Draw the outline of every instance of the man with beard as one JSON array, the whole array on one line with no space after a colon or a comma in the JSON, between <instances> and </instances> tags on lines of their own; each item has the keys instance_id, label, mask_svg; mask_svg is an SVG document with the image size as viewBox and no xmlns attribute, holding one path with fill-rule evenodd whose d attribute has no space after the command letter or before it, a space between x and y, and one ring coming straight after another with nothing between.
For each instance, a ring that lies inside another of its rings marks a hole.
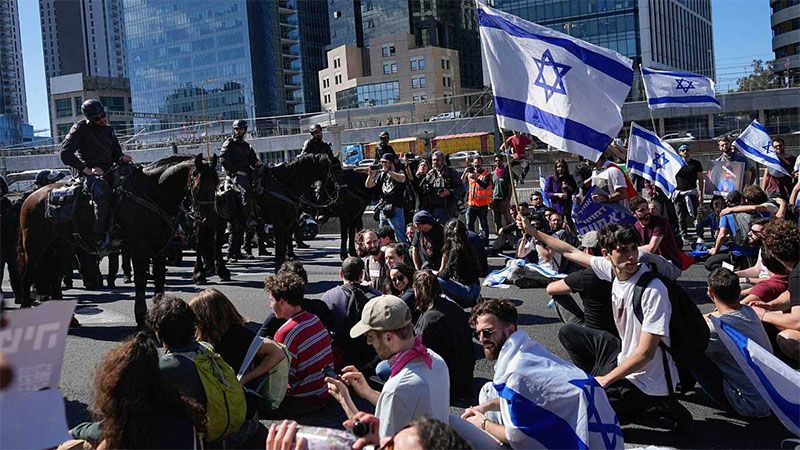
<instances>
[{"instance_id":1,"label":"man with beard","mask_svg":"<svg viewBox=\"0 0 800 450\"><path fill-rule=\"evenodd\" d=\"M372 230L365 230L363 237L363 245L367 255L363 258L364 264L364 275L362 284L366 285L380 292L384 292L388 289L389 283L389 271L385 263L384 255L380 247L380 240L376 232Z\"/></svg>"},{"instance_id":2,"label":"man with beard","mask_svg":"<svg viewBox=\"0 0 800 450\"><path fill-rule=\"evenodd\" d=\"M421 181L419 187L421 194L422 202L433 217L443 224L458 215L458 200L463 197L464 187L459 174L453 169L447 166L444 154L440 151L434 151L431 156L432 167Z\"/></svg>"},{"instance_id":3,"label":"man with beard","mask_svg":"<svg viewBox=\"0 0 800 450\"><path fill-rule=\"evenodd\" d=\"M447 366L441 357L424 346L420 337L414 337L411 321L411 312L401 298L385 294L370 300L363 309L361 319L349 332L352 339L366 334L367 342L373 347L380 358L389 362L392 374L380 392L373 389L367 384L365 377L352 366L345 367L340 378L325 377L329 391L340 403L350 420L360 412L353 402L348 387L352 387L357 394L376 406L375 415L380 420L379 433L381 438L395 434L412 421L424 416L447 423L450 403L449 374Z\"/></svg>"},{"instance_id":4,"label":"man with beard","mask_svg":"<svg viewBox=\"0 0 800 450\"><path fill-rule=\"evenodd\" d=\"M623 448L622 432L605 394L594 379L573 365L555 356L524 332L517 330L517 309L507 300L492 299L481 303L473 309L470 322L488 360L497 362L493 380L485 384L479 394L479 405L467 409L461 417L511 448Z\"/></svg>"},{"instance_id":5,"label":"man with beard","mask_svg":"<svg viewBox=\"0 0 800 450\"><path fill-rule=\"evenodd\" d=\"M636 197L630 200L631 209L637 220L634 226L642 244L639 248L645 251L662 256L673 263L677 267L681 268L683 265L683 257L681 249L678 245L672 228L666 219L651 214L648 201L641 197Z\"/></svg>"}]
</instances>

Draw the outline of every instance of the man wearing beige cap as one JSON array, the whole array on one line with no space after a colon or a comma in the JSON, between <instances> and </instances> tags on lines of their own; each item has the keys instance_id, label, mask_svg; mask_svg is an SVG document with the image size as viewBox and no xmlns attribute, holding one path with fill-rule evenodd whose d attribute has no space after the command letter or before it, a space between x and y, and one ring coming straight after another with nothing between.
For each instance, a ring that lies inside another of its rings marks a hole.
<instances>
[{"instance_id":1,"label":"man wearing beige cap","mask_svg":"<svg viewBox=\"0 0 800 450\"><path fill-rule=\"evenodd\" d=\"M353 326L349 333L353 339L366 334L367 342L374 347L379 357L388 361L392 373L380 392L369 387L363 374L352 366L345 367L340 378L325 378L330 392L340 403L350 420L359 412L350 396L348 385L361 397L376 405L375 414L380 420L380 437L393 435L413 420L426 416L447 423L449 412L449 379L448 368L441 357L423 345L420 337L414 337L411 322L411 313L403 300L393 295L383 295L370 300L363 309L360 321Z\"/></svg>"}]
</instances>

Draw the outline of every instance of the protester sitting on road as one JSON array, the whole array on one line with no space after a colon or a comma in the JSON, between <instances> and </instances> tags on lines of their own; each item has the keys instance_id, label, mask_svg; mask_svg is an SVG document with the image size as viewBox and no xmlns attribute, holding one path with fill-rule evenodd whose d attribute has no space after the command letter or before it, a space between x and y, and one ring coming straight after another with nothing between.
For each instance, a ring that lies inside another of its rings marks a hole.
<instances>
[{"instance_id":1,"label":"protester sitting on road","mask_svg":"<svg viewBox=\"0 0 800 450\"><path fill-rule=\"evenodd\" d=\"M764 267L769 271L770 275L765 279L751 287L742 290L742 304L748 304L756 302L761 303L770 303L787 290L788 284L788 277L789 271L782 265L780 261L773 256L771 251L767 247L762 247L760 253Z\"/></svg>"},{"instance_id":2,"label":"protester sitting on road","mask_svg":"<svg viewBox=\"0 0 800 450\"><path fill-rule=\"evenodd\" d=\"M576 445L592 448L623 448L622 433L613 411L602 389L595 390L596 382L579 369L554 355L524 332L517 329L517 310L508 300L490 299L474 307L469 321L488 361L497 361L494 379L485 384L480 391L478 405L466 409L461 417L512 449L547 448L572 448ZM599 423L604 424L602 430L591 427ZM587 401L586 386L591 398ZM534 415L528 411L538 411Z\"/></svg>"},{"instance_id":3,"label":"protester sitting on road","mask_svg":"<svg viewBox=\"0 0 800 450\"><path fill-rule=\"evenodd\" d=\"M423 211L415 213L413 220L416 231L410 248L413 262L416 270L429 267L433 269L437 269L441 266L442 258L442 250L444 246L444 227L427 211Z\"/></svg>"},{"instance_id":4,"label":"protester sitting on road","mask_svg":"<svg viewBox=\"0 0 800 450\"><path fill-rule=\"evenodd\" d=\"M450 376L451 396L466 398L471 392L475 360L472 350L472 335L468 322L469 316L459 305L443 296L436 276L429 270L423 270L413 275L413 288L416 310L422 313L414 327L415 334L422 337L422 343L442 357L447 365Z\"/></svg>"},{"instance_id":5,"label":"protester sitting on road","mask_svg":"<svg viewBox=\"0 0 800 450\"><path fill-rule=\"evenodd\" d=\"M648 416L662 416L672 421L675 427L686 428L691 422L691 414L676 399L674 394L678 379L677 368L669 355L664 355L659 343L671 345L669 321L673 310L666 287L657 277L644 288L642 299L643 319L637 319L633 304L636 283L643 274L651 270L649 264L639 264L639 239L632 227L615 224L609 224L601 230L599 238L603 256L592 256L533 228L524 219L520 226L535 237L562 254L566 258L585 267L591 267L599 278L612 283L612 311L620 339L607 332L574 325L564 325L559 331L559 339L575 364L593 375L608 394L610 402L622 419L629 420L649 409ZM665 265L674 267L670 262ZM669 374L664 371L668 366ZM659 268L659 274L665 275Z\"/></svg>"},{"instance_id":6,"label":"protester sitting on road","mask_svg":"<svg viewBox=\"0 0 800 450\"><path fill-rule=\"evenodd\" d=\"M512 222L509 224L499 229L497 233L498 237L490 247L488 251L490 255L495 256L499 255L505 250L516 249L518 242L522 235L516 224L516 219L519 210L524 215L528 215L528 203L524 202L520 202L519 207L512 205L510 207L510 214L512 217Z\"/></svg>"},{"instance_id":7,"label":"protester sitting on road","mask_svg":"<svg viewBox=\"0 0 800 450\"><path fill-rule=\"evenodd\" d=\"M88 441L92 448L108 448L189 449L198 447L199 434L205 433L206 421L204 408L194 399L183 394L165 379L159 369L159 356L152 340L143 332L139 332L112 349L98 366L94 380L92 414L97 421L82 423L70 431L74 437Z\"/></svg>"},{"instance_id":8,"label":"protester sitting on road","mask_svg":"<svg viewBox=\"0 0 800 450\"><path fill-rule=\"evenodd\" d=\"M371 361L375 356L373 349L366 343L365 339L352 339L349 335L350 328L360 320L360 313L364 306L370 299L380 295L380 292L361 284L364 268L364 261L356 257L348 257L342 263L339 275L342 281L341 285L333 287L322 295L322 300L330 310L332 342L334 348L336 366L353 365L359 367Z\"/></svg>"},{"instance_id":9,"label":"protester sitting on road","mask_svg":"<svg viewBox=\"0 0 800 450\"><path fill-rule=\"evenodd\" d=\"M762 242L761 234L769 219L756 217L748 213L734 213L721 217L716 240L714 247L709 249L709 257L703 265L709 272L721 267L723 262L731 263L735 268L740 269L753 266L757 258ZM719 250L729 237L729 251L723 253Z\"/></svg>"},{"instance_id":10,"label":"protester sitting on road","mask_svg":"<svg viewBox=\"0 0 800 450\"><path fill-rule=\"evenodd\" d=\"M408 247L404 244L394 242L396 243L391 243L385 247L383 254L384 254L385 265L389 270L398 264L412 264L410 256L408 252Z\"/></svg>"},{"instance_id":11,"label":"protester sitting on road","mask_svg":"<svg viewBox=\"0 0 800 450\"><path fill-rule=\"evenodd\" d=\"M234 417L243 416L245 419L238 431L224 438L224 442L218 442L218 444L236 448L245 446L250 449L254 442L263 441L266 431L265 427L259 423L255 409L248 411L246 405L242 402L243 411L227 411L224 417L211 416L212 409L208 405L206 385L201 379L199 371L194 362L200 355L206 356L216 354L212 350L195 340L196 330L196 318L188 304L178 297L164 295L157 298L149 314L149 319L157 338L165 348L165 354L159 359L159 366L163 376L175 386L206 409L209 421L225 423L225 429L231 424ZM222 372L233 375L232 380L226 379L226 383L234 382L239 383L235 378L236 371L223 360L217 356L216 364L221 367ZM226 409L235 405L231 403L225 405ZM221 391L218 396L222 397L227 394Z\"/></svg>"},{"instance_id":12,"label":"protester sitting on road","mask_svg":"<svg viewBox=\"0 0 800 450\"><path fill-rule=\"evenodd\" d=\"M206 289L191 297L188 302L196 318L196 339L211 344L224 360L238 373L245 359L248 349L257 335L246 327L245 320L226 296L221 292L215 289ZM272 338L258 338L262 341L255 362L241 378L240 382L244 385L253 380L261 378L287 357L284 351Z\"/></svg>"},{"instance_id":13,"label":"protester sitting on road","mask_svg":"<svg viewBox=\"0 0 800 450\"><path fill-rule=\"evenodd\" d=\"M369 255L368 254L366 248L364 245L364 240L365 234L369 231L373 230L366 228L368 229L363 229L358 231L355 236L354 240L356 252L356 257L363 258Z\"/></svg>"},{"instance_id":14,"label":"protester sitting on road","mask_svg":"<svg viewBox=\"0 0 800 450\"><path fill-rule=\"evenodd\" d=\"M352 430L356 422L362 423L368 427L370 433L356 440L353 448L376 448L385 449L421 450L440 450L444 449L459 450L468 450L473 448L457 432L441 421L429 418L424 416L408 424L393 435L381 438L378 432L381 425L380 419L370 414L360 412L352 418L345 421L343 425ZM308 449L308 439L303 436L297 438L299 427L295 421L285 421L279 424L275 423L270 427L265 450L285 450L289 449L304 450Z\"/></svg>"},{"instance_id":15,"label":"protester sitting on road","mask_svg":"<svg viewBox=\"0 0 800 450\"><path fill-rule=\"evenodd\" d=\"M774 201L770 201L765 191L761 188L754 185L744 187L742 191L744 202L743 204L727 206L721 210L720 215L721 216L737 213L741 213L756 214L760 217L775 217L780 209L779 204Z\"/></svg>"},{"instance_id":16,"label":"protester sitting on road","mask_svg":"<svg viewBox=\"0 0 800 450\"><path fill-rule=\"evenodd\" d=\"M395 237L395 232L391 227L387 226L383 226L378 229L377 233L379 240L379 244L382 252L385 248L385 247L392 243L396 242Z\"/></svg>"},{"instance_id":17,"label":"protester sitting on road","mask_svg":"<svg viewBox=\"0 0 800 450\"><path fill-rule=\"evenodd\" d=\"M363 235L363 243L367 256L363 257L364 264L365 268L362 283L380 292L388 292L389 281L388 278L388 268L385 262L384 254L381 250L379 238L376 232L372 230L366 230Z\"/></svg>"},{"instance_id":18,"label":"protester sitting on road","mask_svg":"<svg viewBox=\"0 0 800 450\"><path fill-rule=\"evenodd\" d=\"M360 321L350 330L350 336L354 338L366 334L367 342L374 348L381 359L390 361L391 375L380 393L369 387L363 374L351 366L345 367L340 378L325 377L329 391L340 403L349 419L353 419L359 411L352 400L348 387L352 387L357 394L376 406L375 415L380 419L379 434L381 438L395 434L413 420L427 416L443 422L448 422L450 400L449 389L450 384L447 366L441 357L423 345L421 337L415 337L412 328L410 311L403 301L395 296L385 295L373 299L365 306Z\"/></svg>"},{"instance_id":19,"label":"protester sitting on road","mask_svg":"<svg viewBox=\"0 0 800 450\"><path fill-rule=\"evenodd\" d=\"M637 220L633 227L639 236L639 239L642 244L640 250L663 256L677 267L682 269L685 264L684 260L687 256L683 253L676 240L672 226L664 219L660 217L652 215L648 202L641 197L634 197L630 202L630 208Z\"/></svg>"},{"instance_id":20,"label":"protester sitting on road","mask_svg":"<svg viewBox=\"0 0 800 450\"><path fill-rule=\"evenodd\" d=\"M468 240L466 224L458 219L452 219L445 227L445 241L441 265L438 274L438 280L443 292L451 299L464 308L468 308L474 306L480 296L480 269L476 252Z\"/></svg>"},{"instance_id":21,"label":"protester sitting on road","mask_svg":"<svg viewBox=\"0 0 800 450\"><path fill-rule=\"evenodd\" d=\"M731 410L745 417L764 417L770 414L769 407L720 339L719 334L711 321L707 320L711 334L706 354L713 364L708 366L709 370L700 382L702 388L718 405L727 410ZM708 315L716 317L771 353L772 346L755 310L739 302L740 288L737 276L728 269L720 268L711 273L708 278L708 294L717 309Z\"/></svg>"},{"instance_id":22,"label":"protester sitting on road","mask_svg":"<svg viewBox=\"0 0 800 450\"><path fill-rule=\"evenodd\" d=\"M412 312L412 322L415 323L420 313L415 310L415 297L412 283L414 278L415 270L410 266L402 263L393 267L390 272L390 278L392 283L391 294L401 298L406 304Z\"/></svg>"},{"instance_id":23,"label":"protester sitting on road","mask_svg":"<svg viewBox=\"0 0 800 450\"><path fill-rule=\"evenodd\" d=\"M529 200L530 200L529 213L531 214L535 214L539 213L542 214L549 208L544 204L542 192L538 191L535 191L531 193Z\"/></svg>"},{"instance_id":24,"label":"protester sitting on road","mask_svg":"<svg viewBox=\"0 0 800 450\"><path fill-rule=\"evenodd\" d=\"M764 247L769 249L773 256L789 271L788 282L788 290L769 303L753 302L750 305L764 324L767 332L774 341L773 345L781 350L782 354L794 360L792 363L794 367L800 359L800 263L800 231L796 225L786 220L773 220L764 228Z\"/></svg>"},{"instance_id":25,"label":"protester sitting on road","mask_svg":"<svg viewBox=\"0 0 800 450\"><path fill-rule=\"evenodd\" d=\"M315 299L303 299L303 309L316 316L328 330L332 327L332 322L329 309L321 300ZM274 338L278 329L286 323L286 320L277 317L273 310L267 316L258 332L258 336ZM286 272L296 274L301 278L305 286L308 282L308 275L301 261L291 260L283 263L277 273Z\"/></svg>"},{"instance_id":26,"label":"protester sitting on road","mask_svg":"<svg viewBox=\"0 0 800 450\"><path fill-rule=\"evenodd\" d=\"M725 204L725 199L720 195L714 195L712 198L710 208L700 205L698 208L698 220L696 227L698 242L702 242L705 232L705 228L708 227L711 236L715 237L718 230L720 214Z\"/></svg>"},{"instance_id":27,"label":"protester sitting on road","mask_svg":"<svg viewBox=\"0 0 800 450\"><path fill-rule=\"evenodd\" d=\"M585 268L571 273L566 278L547 284L547 294L551 296L555 302L556 312L563 323L567 324L572 323L607 332L618 337L618 332L615 326L611 302L611 283L598 277L591 268ZM599 242L599 233L595 231L589 231L582 237L580 249L587 254L594 256L603 256ZM570 293L578 293L582 302L582 308L576 303Z\"/></svg>"},{"instance_id":28,"label":"protester sitting on road","mask_svg":"<svg viewBox=\"0 0 800 450\"><path fill-rule=\"evenodd\" d=\"M324 368L333 366L330 335L317 316L303 310L304 282L297 274L286 271L265 278L265 289L269 297L270 307L278 318L285 319L286 323L275 333L275 341L285 346L291 358L289 374L289 387L285 398L279 409L282 416L291 417L322 408L329 397L323 378Z\"/></svg>"}]
</instances>

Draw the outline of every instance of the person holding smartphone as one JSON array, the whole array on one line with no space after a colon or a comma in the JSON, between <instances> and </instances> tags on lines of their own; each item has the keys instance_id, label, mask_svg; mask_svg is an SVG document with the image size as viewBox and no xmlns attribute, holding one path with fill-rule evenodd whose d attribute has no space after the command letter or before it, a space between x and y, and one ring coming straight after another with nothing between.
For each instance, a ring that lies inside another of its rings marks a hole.
<instances>
[{"instance_id":1,"label":"person holding smartphone","mask_svg":"<svg viewBox=\"0 0 800 450\"><path fill-rule=\"evenodd\" d=\"M376 208L379 208L379 226L390 226L394 231L397 242L408 243L405 233L405 223L403 191L407 180L406 174L402 171L398 171L398 157L393 153L386 153L380 158L381 169L377 170L372 165L364 186L368 189L380 185L381 193L381 199Z\"/></svg>"}]
</instances>

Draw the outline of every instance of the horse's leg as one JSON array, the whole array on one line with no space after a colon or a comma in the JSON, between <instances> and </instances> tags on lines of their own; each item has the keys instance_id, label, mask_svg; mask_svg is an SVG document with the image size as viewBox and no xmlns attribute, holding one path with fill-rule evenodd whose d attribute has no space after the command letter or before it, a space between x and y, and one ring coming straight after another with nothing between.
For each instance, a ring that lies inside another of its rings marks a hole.
<instances>
[{"instance_id":1,"label":"horse's leg","mask_svg":"<svg viewBox=\"0 0 800 450\"><path fill-rule=\"evenodd\" d=\"M139 255L132 255L132 259L134 275L135 293L135 298L134 313L136 322L138 328L143 329L146 323L147 309L145 296L147 283L149 264L149 258Z\"/></svg>"},{"instance_id":2,"label":"horse's leg","mask_svg":"<svg viewBox=\"0 0 800 450\"><path fill-rule=\"evenodd\" d=\"M154 290L154 294L164 293L165 289L166 267L166 256L163 252L159 254L152 257L153 266L153 274Z\"/></svg>"},{"instance_id":3,"label":"horse's leg","mask_svg":"<svg viewBox=\"0 0 800 450\"><path fill-rule=\"evenodd\" d=\"M258 219L256 227L256 233L258 241L258 252L259 256L270 256L271 252L267 248L267 243L268 237L264 227L264 223Z\"/></svg>"},{"instance_id":4,"label":"horse's leg","mask_svg":"<svg viewBox=\"0 0 800 450\"><path fill-rule=\"evenodd\" d=\"M240 220L231 220L231 234L230 245L228 251L228 255L229 259L242 259L241 247L243 243L244 227Z\"/></svg>"},{"instance_id":5,"label":"horse's leg","mask_svg":"<svg viewBox=\"0 0 800 450\"><path fill-rule=\"evenodd\" d=\"M55 269L50 276L50 293L52 299L63 299L62 286L62 278L66 267L70 266L74 251L71 245L60 244L56 244L55 260Z\"/></svg>"},{"instance_id":6,"label":"horse's leg","mask_svg":"<svg viewBox=\"0 0 800 450\"><path fill-rule=\"evenodd\" d=\"M213 248L208 248L213 246L212 236L209 236L211 230L207 230L201 223L196 226L195 238L196 254L196 260L194 266L192 279L197 284L206 284L206 278L204 260L209 266L213 266L212 260L208 259L209 252L213 252Z\"/></svg>"},{"instance_id":7,"label":"horse's leg","mask_svg":"<svg viewBox=\"0 0 800 450\"><path fill-rule=\"evenodd\" d=\"M231 281L231 276L230 272L227 268L223 256L222 247L224 240L224 236L226 225L224 219L220 218L218 221L216 229L216 238L213 244L214 255L212 259L215 266L216 272L221 281ZM213 262L209 261L210 265Z\"/></svg>"},{"instance_id":8,"label":"horse's leg","mask_svg":"<svg viewBox=\"0 0 800 450\"><path fill-rule=\"evenodd\" d=\"M355 236L357 232L356 225L353 221L348 221L348 251L350 256L357 256L356 251L355 240Z\"/></svg>"},{"instance_id":9,"label":"horse's leg","mask_svg":"<svg viewBox=\"0 0 800 450\"><path fill-rule=\"evenodd\" d=\"M348 257L348 251L347 253L348 246L349 228L349 224L343 217L339 217L340 233L340 258L342 261Z\"/></svg>"}]
</instances>

